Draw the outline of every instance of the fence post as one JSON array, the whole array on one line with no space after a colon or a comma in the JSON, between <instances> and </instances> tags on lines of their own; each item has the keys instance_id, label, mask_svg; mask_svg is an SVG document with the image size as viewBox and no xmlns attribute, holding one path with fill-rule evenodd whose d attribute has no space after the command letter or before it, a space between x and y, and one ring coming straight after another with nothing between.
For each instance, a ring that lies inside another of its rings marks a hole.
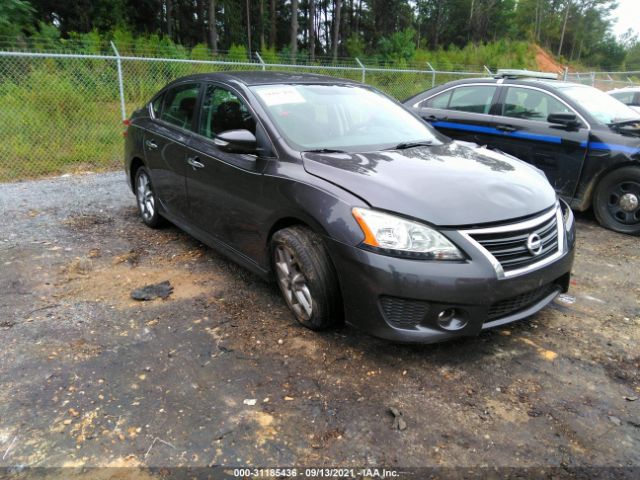
<instances>
[{"instance_id":1,"label":"fence post","mask_svg":"<svg viewBox=\"0 0 640 480\"><path fill-rule=\"evenodd\" d=\"M113 41L109 42L116 56L118 76L119 90L121 109L122 120L124 121L127 119L126 112L124 93L123 81L121 59L119 53Z\"/></svg>"},{"instance_id":2,"label":"fence post","mask_svg":"<svg viewBox=\"0 0 640 480\"><path fill-rule=\"evenodd\" d=\"M493 76L493 72L485 65L483 66L485 71L490 75L488 76Z\"/></svg>"},{"instance_id":3,"label":"fence post","mask_svg":"<svg viewBox=\"0 0 640 480\"><path fill-rule=\"evenodd\" d=\"M366 77L366 68L363 63L358 59L360 58L355 57L355 60L361 69L362 71L361 83L365 83Z\"/></svg>"},{"instance_id":4,"label":"fence post","mask_svg":"<svg viewBox=\"0 0 640 480\"><path fill-rule=\"evenodd\" d=\"M266 65L258 51L255 51L254 53L260 63L262 67L262 71L265 71L266 69Z\"/></svg>"},{"instance_id":5,"label":"fence post","mask_svg":"<svg viewBox=\"0 0 640 480\"><path fill-rule=\"evenodd\" d=\"M595 72L591 72L590 74L591 78L591 85L595 87L595 82L596 74Z\"/></svg>"},{"instance_id":6,"label":"fence post","mask_svg":"<svg viewBox=\"0 0 640 480\"><path fill-rule=\"evenodd\" d=\"M432 73L432 88L435 86L435 82L436 72L432 65L431 66L430 62L427 62L427 65L430 69Z\"/></svg>"},{"instance_id":7,"label":"fence post","mask_svg":"<svg viewBox=\"0 0 640 480\"><path fill-rule=\"evenodd\" d=\"M567 81L568 77L568 68L566 65L563 70L563 81Z\"/></svg>"},{"instance_id":8,"label":"fence post","mask_svg":"<svg viewBox=\"0 0 640 480\"><path fill-rule=\"evenodd\" d=\"M628 76L626 77L629 84L633 86L634 84L630 77Z\"/></svg>"}]
</instances>

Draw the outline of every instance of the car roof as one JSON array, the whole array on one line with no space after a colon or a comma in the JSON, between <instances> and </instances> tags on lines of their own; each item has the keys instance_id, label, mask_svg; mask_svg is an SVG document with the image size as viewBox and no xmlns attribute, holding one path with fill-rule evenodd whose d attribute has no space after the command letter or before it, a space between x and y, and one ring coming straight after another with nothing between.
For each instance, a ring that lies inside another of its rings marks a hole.
<instances>
[{"instance_id":1,"label":"car roof","mask_svg":"<svg viewBox=\"0 0 640 480\"><path fill-rule=\"evenodd\" d=\"M607 93L620 92L640 92L640 86L631 86L627 87L623 87L614 89L607 91Z\"/></svg>"},{"instance_id":2,"label":"car roof","mask_svg":"<svg viewBox=\"0 0 640 480\"><path fill-rule=\"evenodd\" d=\"M440 86L448 86L483 83L489 83L513 85L547 86L552 89L557 88L563 88L573 86L583 86L587 87L588 85L560 80L543 79L522 77L523 78L505 78L483 77L476 78L470 78L452 81Z\"/></svg>"},{"instance_id":3,"label":"car roof","mask_svg":"<svg viewBox=\"0 0 640 480\"><path fill-rule=\"evenodd\" d=\"M171 83L187 81L191 80L196 81L212 81L233 82L242 84L249 86L284 83L289 84L315 84L338 85L360 85L359 83L351 80L324 75L301 73L294 73L278 71L230 71L228 72L216 72L190 75L180 78Z\"/></svg>"}]
</instances>

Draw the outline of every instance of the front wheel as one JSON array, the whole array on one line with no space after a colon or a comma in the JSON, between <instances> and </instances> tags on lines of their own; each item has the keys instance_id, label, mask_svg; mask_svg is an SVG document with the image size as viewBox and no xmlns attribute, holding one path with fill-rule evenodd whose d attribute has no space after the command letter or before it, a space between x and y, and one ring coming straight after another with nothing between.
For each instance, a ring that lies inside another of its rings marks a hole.
<instances>
[{"instance_id":1,"label":"front wheel","mask_svg":"<svg viewBox=\"0 0 640 480\"><path fill-rule=\"evenodd\" d=\"M593 203L595 216L601 225L617 232L635 235L640 235L640 167L623 167L609 173L599 183L595 193Z\"/></svg>"},{"instance_id":2,"label":"front wheel","mask_svg":"<svg viewBox=\"0 0 640 480\"><path fill-rule=\"evenodd\" d=\"M155 192L148 172L145 167L141 167L136 171L135 180L137 205L141 218L146 225L152 228L156 228L162 224L162 218L158 212L158 204Z\"/></svg>"},{"instance_id":3,"label":"front wheel","mask_svg":"<svg viewBox=\"0 0 640 480\"><path fill-rule=\"evenodd\" d=\"M271 242L271 255L272 265L278 284L287 304L299 322L306 327L315 330L325 329L339 323L342 318L342 304L336 275L321 237L307 228L296 226L277 231L273 236Z\"/></svg>"}]
</instances>

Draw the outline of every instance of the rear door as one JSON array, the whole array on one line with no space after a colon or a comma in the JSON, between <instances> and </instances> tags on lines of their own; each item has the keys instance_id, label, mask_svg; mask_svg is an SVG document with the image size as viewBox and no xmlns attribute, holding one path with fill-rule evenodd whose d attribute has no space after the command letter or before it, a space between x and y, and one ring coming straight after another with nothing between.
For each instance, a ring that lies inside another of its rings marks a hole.
<instances>
[{"instance_id":1,"label":"rear door","mask_svg":"<svg viewBox=\"0 0 640 480\"><path fill-rule=\"evenodd\" d=\"M152 103L152 113L154 117L150 127L144 134L144 146L146 162L157 196L163 207L168 213L181 218L186 217L187 208L186 183L186 167L187 145L193 126L195 111L200 89L199 84L191 82L177 85L165 91L163 95L155 99Z\"/></svg>"},{"instance_id":2,"label":"rear door","mask_svg":"<svg viewBox=\"0 0 640 480\"><path fill-rule=\"evenodd\" d=\"M415 107L422 118L430 123L440 131L451 138L483 144L489 141L489 133L487 128L492 122L491 109L497 96L498 86L494 84L474 84L457 86L439 93L421 102Z\"/></svg>"},{"instance_id":3,"label":"rear door","mask_svg":"<svg viewBox=\"0 0 640 480\"><path fill-rule=\"evenodd\" d=\"M558 193L567 197L572 197L575 191L586 154L589 135L589 128L585 120L559 97L537 87L504 85L501 92L497 114L492 119L492 127L496 133L488 144L540 168L545 173L549 181ZM548 123L547 118L550 113L563 113L576 114L580 122L579 126L570 128Z\"/></svg>"}]
</instances>

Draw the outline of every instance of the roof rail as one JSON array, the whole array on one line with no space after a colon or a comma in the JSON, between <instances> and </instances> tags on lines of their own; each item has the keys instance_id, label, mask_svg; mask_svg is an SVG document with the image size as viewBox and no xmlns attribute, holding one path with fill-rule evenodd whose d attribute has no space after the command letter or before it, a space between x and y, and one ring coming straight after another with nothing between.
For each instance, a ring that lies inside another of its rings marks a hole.
<instances>
[{"instance_id":1,"label":"roof rail","mask_svg":"<svg viewBox=\"0 0 640 480\"><path fill-rule=\"evenodd\" d=\"M495 75L494 73L494 78L510 78L514 79L519 78L537 78L551 80L558 80L558 74L554 73L540 72L527 70L513 69L499 69Z\"/></svg>"}]
</instances>

